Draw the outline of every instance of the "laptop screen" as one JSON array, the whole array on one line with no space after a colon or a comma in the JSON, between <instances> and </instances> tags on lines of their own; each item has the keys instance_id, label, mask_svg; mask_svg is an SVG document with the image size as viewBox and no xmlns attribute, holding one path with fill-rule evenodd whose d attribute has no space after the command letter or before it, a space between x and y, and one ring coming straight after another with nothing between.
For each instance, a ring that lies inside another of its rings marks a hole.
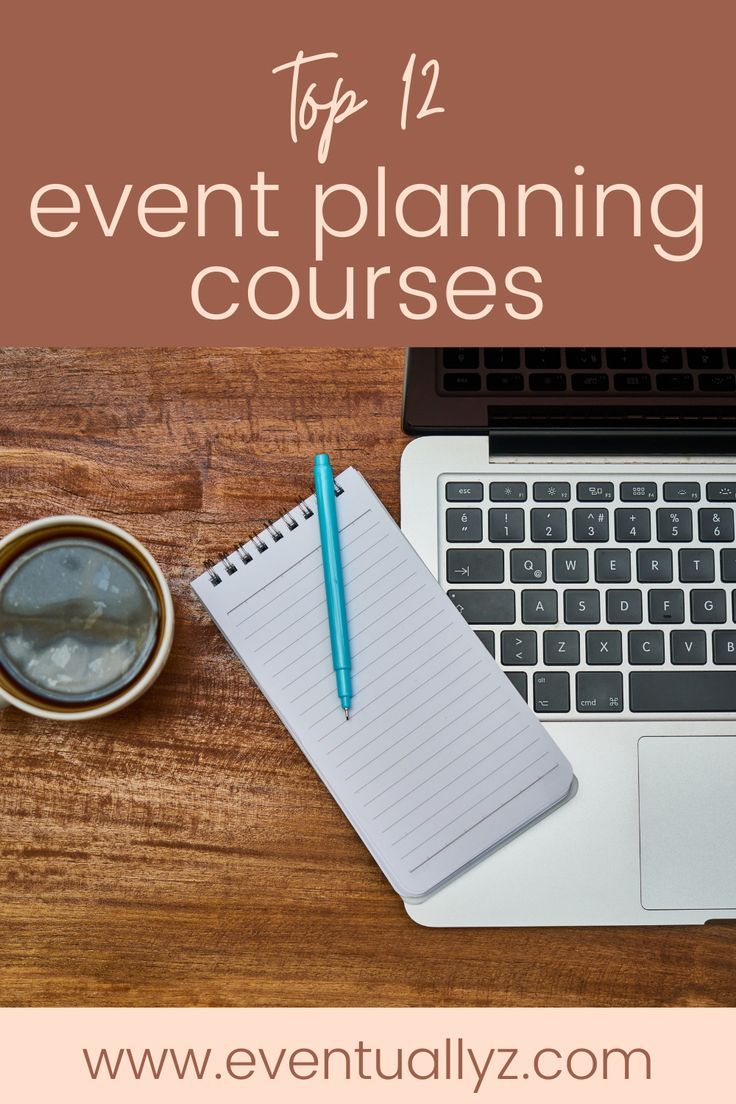
<instances>
[{"instance_id":1,"label":"laptop screen","mask_svg":"<svg viewBox=\"0 0 736 1104\"><path fill-rule=\"evenodd\" d=\"M502 435L532 435L553 430L587 434L596 429L613 435L641 431L657 435L673 431L701 435L715 431L719 438L736 430L736 348L494 348L413 348L408 350L404 416L405 429L410 433L498 431Z\"/></svg>"}]
</instances>

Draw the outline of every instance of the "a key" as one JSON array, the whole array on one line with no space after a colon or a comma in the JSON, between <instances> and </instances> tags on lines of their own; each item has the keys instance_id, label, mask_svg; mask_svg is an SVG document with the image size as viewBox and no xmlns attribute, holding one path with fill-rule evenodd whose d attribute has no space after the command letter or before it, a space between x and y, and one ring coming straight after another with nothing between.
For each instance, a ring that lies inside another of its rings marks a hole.
<instances>
[{"instance_id":1,"label":"a key","mask_svg":"<svg viewBox=\"0 0 736 1104\"><path fill-rule=\"evenodd\" d=\"M565 349L567 369L587 372L591 370L600 368L601 364L601 349L597 348L585 348L577 347Z\"/></svg>"},{"instance_id":2,"label":"a key","mask_svg":"<svg viewBox=\"0 0 736 1104\"><path fill-rule=\"evenodd\" d=\"M663 495L664 501L669 503L676 502L695 502L700 500L700 487L699 483L693 482L665 482L663 490Z\"/></svg>"},{"instance_id":3,"label":"a key","mask_svg":"<svg viewBox=\"0 0 736 1104\"><path fill-rule=\"evenodd\" d=\"M734 538L734 516L733 509L728 507L719 507L714 509L710 508L702 508L698 512L700 540L710 542L732 542Z\"/></svg>"},{"instance_id":4,"label":"a key","mask_svg":"<svg viewBox=\"0 0 736 1104\"><path fill-rule=\"evenodd\" d=\"M665 662L664 635L661 630L634 630L629 633L628 641L629 653L629 662L633 665L661 665Z\"/></svg>"},{"instance_id":5,"label":"a key","mask_svg":"<svg viewBox=\"0 0 736 1104\"><path fill-rule=\"evenodd\" d=\"M668 549L638 549L637 554L637 578L639 582L653 583L668 583L673 581L672 551Z\"/></svg>"},{"instance_id":6,"label":"a key","mask_svg":"<svg viewBox=\"0 0 736 1104\"><path fill-rule=\"evenodd\" d=\"M552 371L559 370L561 363L561 351L559 347L530 347L525 349L524 353L526 366L531 371Z\"/></svg>"},{"instance_id":7,"label":"a key","mask_svg":"<svg viewBox=\"0 0 736 1104\"><path fill-rule=\"evenodd\" d=\"M736 680L732 671L714 671L710 670L686 671L680 669L675 671L645 671L632 672L629 677L630 709L637 712L686 713L691 712L736 712Z\"/></svg>"},{"instance_id":8,"label":"a key","mask_svg":"<svg viewBox=\"0 0 736 1104\"><path fill-rule=\"evenodd\" d=\"M518 671L505 671L506 676L511 683L526 703L528 698L527 681L527 676L526 672Z\"/></svg>"},{"instance_id":9,"label":"a key","mask_svg":"<svg viewBox=\"0 0 736 1104\"><path fill-rule=\"evenodd\" d=\"M524 540L524 511L520 509L490 509L489 514L490 540L501 543L512 543Z\"/></svg>"},{"instance_id":10,"label":"a key","mask_svg":"<svg viewBox=\"0 0 736 1104\"><path fill-rule=\"evenodd\" d=\"M646 355L647 365L650 370L671 370L680 368L682 365L682 350L678 347L673 348L646 348Z\"/></svg>"},{"instance_id":11,"label":"a key","mask_svg":"<svg viewBox=\"0 0 736 1104\"><path fill-rule=\"evenodd\" d=\"M613 624L637 624L642 622L642 595L640 590L608 590L606 597L607 620Z\"/></svg>"},{"instance_id":12,"label":"a key","mask_svg":"<svg viewBox=\"0 0 736 1104\"><path fill-rule=\"evenodd\" d=\"M684 623L684 593L680 590L650 590L648 599L649 619L652 624L669 623Z\"/></svg>"},{"instance_id":13,"label":"a key","mask_svg":"<svg viewBox=\"0 0 736 1104\"><path fill-rule=\"evenodd\" d=\"M510 392L523 390L524 386L524 379L522 375L518 373L500 373L496 375L490 373L487 378L487 387L489 391Z\"/></svg>"},{"instance_id":14,"label":"a key","mask_svg":"<svg viewBox=\"0 0 736 1104\"><path fill-rule=\"evenodd\" d=\"M557 592L552 590L523 590L522 595L522 621L527 624L544 623L555 623L557 619Z\"/></svg>"},{"instance_id":15,"label":"a key","mask_svg":"<svg viewBox=\"0 0 736 1104\"><path fill-rule=\"evenodd\" d=\"M564 542L567 538L567 524L566 511L562 509L540 509L536 508L531 511L531 540L538 542Z\"/></svg>"},{"instance_id":16,"label":"a key","mask_svg":"<svg viewBox=\"0 0 736 1104\"><path fill-rule=\"evenodd\" d=\"M614 494L613 482L581 482L577 484L577 501L584 502L612 501Z\"/></svg>"},{"instance_id":17,"label":"a key","mask_svg":"<svg viewBox=\"0 0 736 1104\"><path fill-rule=\"evenodd\" d=\"M694 371L705 370L719 370L722 366L722 356L720 347L713 348L687 348L686 353L687 363L689 368Z\"/></svg>"},{"instance_id":18,"label":"a key","mask_svg":"<svg viewBox=\"0 0 736 1104\"><path fill-rule=\"evenodd\" d=\"M475 634L493 657L495 657L495 633L491 630L475 630Z\"/></svg>"},{"instance_id":19,"label":"a key","mask_svg":"<svg viewBox=\"0 0 736 1104\"><path fill-rule=\"evenodd\" d=\"M566 666L578 665L580 661L580 637L577 631L548 631L543 633L543 643L544 661L546 665L551 666L559 665Z\"/></svg>"},{"instance_id":20,"label":"a key","mask_svg":"<svg viewBox=\"0 0 736 1104\"><path fill-rule=\"evenodd\" d=\"M535 482L533 488L533 497L536 502L552 502L556 501L565 502L569 501L571 496L571 491L570 484L566 482Z\"/></svg>"},{"instance_id":21,"label":"a key","mask_svg":"<svg viewBox=\"0 0 736 1104\"><path fill-rule=\"evenodd\" d=\"M570 708L569 693L569 677L567 672L538 672L533 675L534 699L534 710L540 713L568 713Z\"/></svg>"},{"instance_id":22,"label":"a key","mask_svg":"<svg viewBox=\"0 0 736 1104\"><path fill-rule=\"evenodd\" d=\"M732 482L708 482L706 486L706 497L709 502L732 502L736 501L736 483Z\"/></svg>"},{"instance_id":23,"label":"a key","mask_svg":"<svg viewBox=\"0 0 736 1104\"><path fill-rule=\"evenodd\" d=\"M492 482L490 485L490 497L492 502L508 502L517 501L522 502L527 500L527 487L526 483L520 482Z\"/></svg>"},{"instance_id":24,"label":"a key","mask_svg":"<svg viewBox=\"0 0 736 1104\"><path fill-rule=\"evenodd\" d=\"M632 482L622 482L620 488L620 497L622 502L652 501L656 501L657 495L657 487L656 483L650 482L644 482L640 483Z\"/></svg>"},{"instance_id":25,"label":"a key","mask_svg":"<svg viewBox=\"0 0 736 1104\"><path fill-rule=\"evenodd\" d=\"M595 590L565 590L564 595L564 620L570 624L596 624L600 622L600 593Z\"/></svg>"},{"instance_id":26,"label":"a key","mask_svg":"<svg viewBox=\"0 0 736 1104\"><path fill-rule=\"evenodd\" d=\"M546 582L546 550L536 548L534 549L513 549L510 554L511 572L511 581L518 583L541 583Z\"/></svg>"},{"instance_id":27,"label":"a key","mask_svg":"<svg viewBox=\"0 0 736 1104\"><path fill-rule=\"evenodd\" d=\"M602 373L573 373L571 377L572 386L573 390L589 392L604 392L609 390L609 381L607 376Z\"/></svg>"},{"instance_id":28,"label":"a key","mask_svg":"<svg viewBox=\"0 0 736 1104\"><path fill-rule=\"evenodd\" d=\"M496 624L513 623L515 619L515 597L513 591L501 590L481 590L464 589L450 591L448 595L450 599L469 624Z\"/></svg>"},{"instance_id":29,"label":"a key","mask_svg":"<svg viewBox=\"0 0 736 1104\"><path fill-rule=\"evenodd\" d=\"M569 583L576 582L587 582L589 578L589 571L588 552L584 549L554 549L553 554L553 578L555 582Z\"/></svg>"},{"instance_id":30,"label":"a key","mask_svg":"<svg viewBox=\"0 0 736 1104\"><path fill-rule=\"evenodd\" d=\"M724 590L712 589L705 590L693 589L690 594L691 620L694 624L705 623L726 623L726 594Z\"/></svg>"},{"instance_id":31,"label":"a key","mask_svg":"<svg viewBox=\"0 0 736 1104\"><path fill-rule=\"evenodd\" d=\"M736 582L736 549L721 549L721 577L724 582Z\"/></svg>"},{"instance_id":32,"label":"a key","mask_svg":"<svg viewBox=\"0 0 736 1104\"><path fill-rule=\"evenodd\" d=\"M533 373L529 375L529 386L531 391L556 392L565 391L567 382L565 375L561 373Z\"/></svg>"},{"instance_id":33,"label":"a key","mask_svg":"<svg viewBox=\"0 0 736 1104\"><path fill-rule=\"evenodd\" d=\"M607 509L597 509L593 510L583 509L574 509L573 514L573 535L575 541L589 543L606 542L609 538L609 517Z\"/></svg>"},{"instance_id":34,"label":"a key","mask_svg":"<svg viewBox=\"0 0 736 1104\"><path fill-rule=\"evenodd\" d=\"M660 373L657 377L657 386L658 390L668 392L688 392L694 390L694 380L691 374L679 374Z\"/></svg>"},{"instance_id":35,"label":"a key","mask_svg":"<svg viewBox=\"0 0 736 1104\"><path fill-rule=\"evenodd\" d=\"M483 533L482 509L474 508L465 509L457 508L449 508L446 513L446 534L448 542L462 542L473 543L482 541Z\"/></svg>"},{"instance_id":36,"label":"a key","mask_svg":"<svg viewBox=\"0 0 736 1104\"><path fill-rule=\"evenodd\" d=\"M715 630L713 633L713 655L715 664L728 664L732 665L736 664L736 631L732 630Z\"/></svg>"},{"instance_id":37,"label":"a key","mask_svg":"<svg viewBox=\"0 0 736 1104\"><path fill-rule=\"evenodd\" d=\"M626 392L647 392L651 390L651 377L643 373L616 373L614 376L614 386L617 391Z\"/></svg>"},{"instance_id":38,"label":"a key","mask_svg":"<svg viewBox=\"0 0 736 1104\"><path fill-rule=\"evenodd\" d=\"M535 631L522 631L517 632L507 631L501 632L501 662L506 665L513 666L530 666L537 663L537 639Z\"/></svg>"},{"instance_id":39,"label":"a key","mask_svg":"<svg viewBox=\"0 0 736 1104\"><path fill-rule=\"evenodd\" d=\"M577 708L580 713L615 713L623 711L623 680L621 672L601 671L593 672L579 672L576 677Z\"/></svg>"},{"instance_id":40,"label":"a key","mask_svg":"<svg viewBox=\"0 0 736 1104\"><path fill-rule=\"evenodd\" d=\"M448 482L446 485L446 500L450 502L478 502L483 500L483 484L479 482Z\"/></svg>"},{"instance_id":41,"label":"a key","mask_svg":"<svg viewBox=\"0 0 736 1104\"><path fill-rule=\"evenodd\" d=\"M494 348L485 348L483 351L485 369L496 369L510 371L517 371L520 366L520 350L516 347L498 347Z\"/></svg>"},{"instance_id":42,"label":"a key","mask_svg":"<svg viewBox=\"0 0 736 1104\"><path fill-rule=\"evenodd\" d=\"M616 540L625 543L632 542L648 542L651 537L651 522L649 510L632 508L615 509L615 534Z\"/></svg>"},{"instance_id":43,"label":"a key","mask_svg":"<svg viewBox=\"0 0 736 1104\"><path fill-rule=\"evenodd\" d=\"M610 583L626 583L631 581L631 555L628 549L608 548L595 550L595 573L596 581Z\"/></svg>"},{"instance_id":44,"label":"a key","mask_svg":"<svg viewBox=\"0 0 736 1104\"><path fill-rule=\"evenodd\" d=\"M686 508L682 509L660 508L657 512L657 539L663 543L688 542L692 539L692 511Z\"/></svg>"},{"instance_id":45,"label":"a key","mask_svg":"<svg viewBox=\"0 0 736 1104\"><path fill-rule=\"evenodd\" d=\"M445 373L443 380L444 390L452 392L466 392L479 391L481 386L480 376L476 373L458 372L456 373Z\"/></svg>"},{"instance_id":46,"label":"a key","mask_svg":"<svg viewBox=\"0 0 736 1104\"><path fill-rule=\"evenodd\" d=\"M701 391L712 392L722 392L726 391L731 392L736 390L736 380L732 374L726 373L704 373L699 375L698 381Z\"/></svg>"},{"instance_id":47,"label":"a key","mask_svg":"<svg viewBox=\"0 0 736 1104\"><path fill-rule=\"evenodd\" d=\"M620 347L612 347L606 349L606 360L609 370L616 371L634 371L640 369L642 362L641 349L637 347L628 348Z\"/></svg>"},{"instance_id":48,"label":"a key","mask_svg":"<svg viewBox=\"0 0 736 1104\"><path fill-rule=\"evenodd\" d=\"M504 580L504 558L502 549L447 549L447 580L453 584L488 583L498 583Z\"/></svg>"},{"instance_id":49,"label":"a key","mask_svg":"<svg viewBox=\"0 0 736 1104\"><path fill-rule=\"evenodd\" d=\"M477 348L452 348L448 347L443 349L443 364L446 369L453 370L470 370L477 369L479 364L479 352Z\"/></svg>"},{"instance_id":50,"label":"a key","mask_svg":"<svg viewBox=\"0 0 736 1104\"><path fill-rule=\"evenodd\" d=\"M670 656L673 664L701 665L706 663L706 636L703 630L684 629L682 630L672 630L670 637Z\"/></svg>"},{"instance_id":51,"label":"a key","mask_svg":"<svg viewBox=\"0 0 736 1104\"><path fill-rule=\"evenodd\" d=\"M681 582L709 583L715 581L715 569L714 554L712 549L693 548L679 549L679 577Z\"/></svg>"},{"instance_id":52,"label":"a key","mask_svg":"<svg viewBox=\"0 0 736 1104\"><path fill-rule=\"evenodd\" d=\"M588 665L616 665L622 663L622 633L618 630L589 630L586 634L586 657Z\"/></svg>"}]
</instances>

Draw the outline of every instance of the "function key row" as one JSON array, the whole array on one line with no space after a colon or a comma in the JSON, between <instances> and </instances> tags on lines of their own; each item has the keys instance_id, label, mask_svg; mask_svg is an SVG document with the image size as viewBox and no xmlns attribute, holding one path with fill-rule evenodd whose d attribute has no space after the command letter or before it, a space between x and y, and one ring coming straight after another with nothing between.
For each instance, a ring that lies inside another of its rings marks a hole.
<instances>
[{"instance_id":1,"label":"function key row","mask_svg":"<svg viewBox=\"0 0 736 1104\"><path fill-rule=\"evenodd\" d=\"M443 366L449 371L474 371L484 368L488 370L517 371L523 366L530 370L554 371L564 367L574 371L592 372L605 367L613 371L636 371L644 368L653 371L676 371L686 367L692 371L717 372L729 367L736 368L736 350L718 347L708 348L594 348L528 347L524 349L513 347L485 348L461 347L446 347L442 352Z\"/></svg>"},{"instance_id":2,"label":"function key row","mask_svg":"<svg viewBox=\"0 0 736 1104\"><path fill-rule=\"evenodd\" d=\"M491 502L527 502L529 490L526 481L507 481L492 481L489 485L489 496ZM482 502L485 497L484 483L477 481L453 481L447 483L445 493L447 502ZM532 497L535 502L567 502L571 500L571 486L569 482L557 481L539 481L532 484ZM698 482L678 481L668 481L663 484L661 497L666 502L697 502L701 500L701 487ZM659 496L657 483L650 481L634 482L626 481L619 485L620 500L624 502L655 502ZM578 502L611 502L615 496L614 483L609 481L577 482L576 495ZM736 482L707 482L705 492L706 500L710 502L736 502Z\"/></svg>"},{"instance_id":3,"label":"function key row","mask_svg":"<svg viewBox=\"0 0 736 1104\"><path fill-rule=\"evenodd\" d=\"M529 517L529 539L537 543L565 543L568 539L568 512L563 508L532 508ZM626 507L613 510L613 539L623 543L649 543L652 539L652 516L649 509ZM484 539L483 509L475 507L454 507L446 510L446 538L449 543L481 543ZM572 509L572 539L577 543L605 543L611 539L610 513L607 508L597 507L593 509L578 508ZM692 542L694 529L692 509L663 507L656 510L656 540L665 543ZM492 543L518 543L526 540L526 514L522 508L489 509L489 538ZM709 543L726 543L734 540L734 510L728 506L714 509L702 508L697 511L699 540Z\"/></svg>"}]
</instances>

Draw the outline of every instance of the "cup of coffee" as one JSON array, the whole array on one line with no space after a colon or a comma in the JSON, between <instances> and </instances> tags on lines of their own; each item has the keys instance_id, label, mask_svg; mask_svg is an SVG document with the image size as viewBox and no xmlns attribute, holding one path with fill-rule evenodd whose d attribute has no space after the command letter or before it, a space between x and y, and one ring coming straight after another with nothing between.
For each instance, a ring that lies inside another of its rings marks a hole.
<instances>
[{"instance_id":1,"label":"cup of coffee","mask_svg":"<svg viewBox=\"0 0 736 1104\"><path fill-rule=\"evenodd\" d=\"M37 716L58 720L81 720L99 718L120 710L141 696L162 672L171 648L174 624L173 605L168 585L156 561L136 539L115 525L78 515L46 518L18 528L0 541L0 708L11 705Z\"/></svg>"}]
</instances>

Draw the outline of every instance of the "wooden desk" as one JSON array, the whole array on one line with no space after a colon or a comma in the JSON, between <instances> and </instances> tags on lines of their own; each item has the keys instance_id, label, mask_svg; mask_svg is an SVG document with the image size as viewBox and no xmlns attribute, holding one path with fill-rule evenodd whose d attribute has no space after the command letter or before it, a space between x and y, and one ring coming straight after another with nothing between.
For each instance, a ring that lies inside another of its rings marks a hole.
<instances>
[{"instance_id":1,"label":"wooden desk","mask_svg":"<svg viewBox=\"0 0 736 1104\"><path fill-rule=\"evenodd\" d=\"M173 657L158 685L128 712L91 726L63 727L8 710L0 715L0 1004L69 1005L408 1005L733 1004L736 997L736 928L425 931L412 923L337 809L189 591L188 583L207 555L233 547L239 538L303 494L309 483L311 455L326 447L337 466L355 462L398 516L402 355L399 350L202 350L6 351L0 353L0 533L41 514L93 514L123 525L149 546L172 582L178 621Z\"/></svg>"}]
</instances>

